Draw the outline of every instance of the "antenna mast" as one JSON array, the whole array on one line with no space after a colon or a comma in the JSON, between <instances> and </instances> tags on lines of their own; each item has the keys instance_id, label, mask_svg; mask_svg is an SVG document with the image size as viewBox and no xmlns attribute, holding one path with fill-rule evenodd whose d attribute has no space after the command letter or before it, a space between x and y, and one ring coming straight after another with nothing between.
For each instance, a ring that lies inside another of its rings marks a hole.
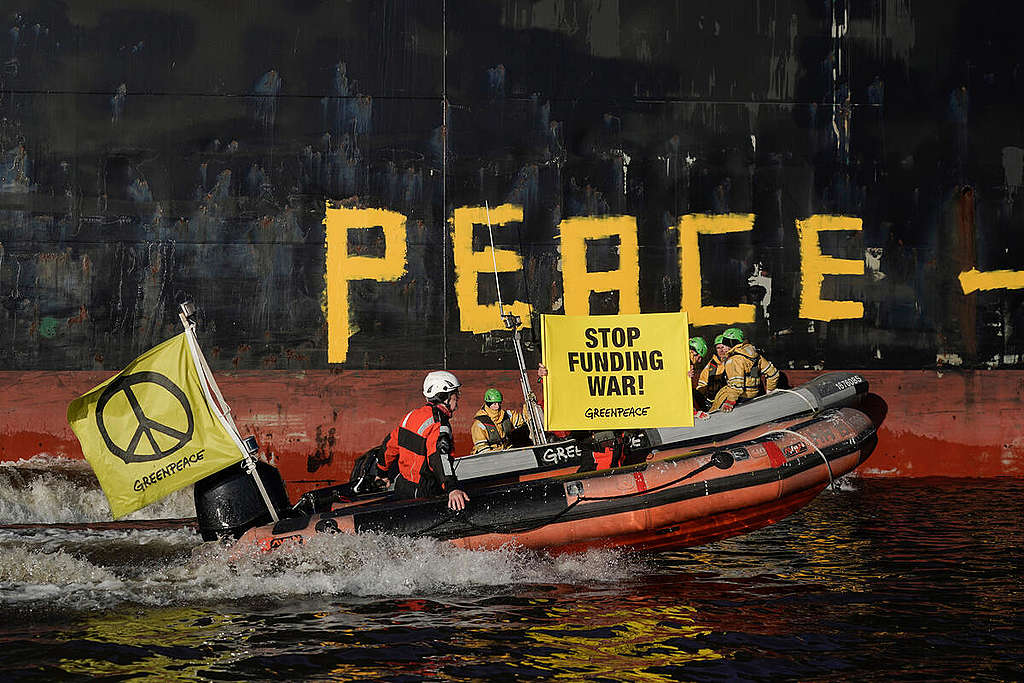
<instances>
[{"instance_id":1,"label":"antenna mast","mask_svg":"<svg viewBox=\"0 0 1024 683\"><path fill-rule=\"evenodd\" d=\"M497 268L492 228L489 213L489 205L485 201L485 208L499 308L499 314L506 328L513 332L513 343L519 370L521 385L526 407L526 417L531 439L535 445L547 445L547 440L544 428L543 413L535 395L531 389L522 348L522 340L520 330L522 319L511 312L504 311Z\"/></svg>"}]
</instances>

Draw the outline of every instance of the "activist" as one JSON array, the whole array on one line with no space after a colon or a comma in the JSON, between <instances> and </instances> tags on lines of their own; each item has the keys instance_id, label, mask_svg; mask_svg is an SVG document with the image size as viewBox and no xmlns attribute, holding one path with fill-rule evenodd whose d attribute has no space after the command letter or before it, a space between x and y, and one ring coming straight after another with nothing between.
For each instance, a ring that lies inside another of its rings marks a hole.
<instances>
[{"instance_id":1,"label":"activist","mask_svg":"<svg viewBox=\"0 0 1024 683\"><path fill-rule=\"evenodd\" d=\"M726 384L716 395L711 407L712 411L720 409L724 412L730 412L738 402L751 399L763 393L772 391L778 386L779 372L769 360L763 357L751 343L745 341L743 333L740 329L733 327L725 330L721 336L723 344L729 348L725 363Z\"/></svg>"},{"instance_id":2,"label":"activist","mask_svg":"<svg viewBox=\"0 0 1024 683\"><path fill-rule=\"evenodd\" d=\"M696 369L708 354L708 347L705 341L702 337L693 337L689 339L690 359L690 375L692 379L696 373Z\"/></svg>"},{"instance_id":3,"label":"activist","mask_svg":"<svg viewBox=\"0 0 1024 683\"><path fill-rule=\"evenodd\" d=\"M700 406L706 410L710 405L713 399L726 384L725 369L725 359L730 349L723 342L723 337L720 333L715 339L715 353L701 371L695 387L695 394L700 396Z\"/></svg>"},{"instance_id":4,"label":"activist","mask_svg":"<svg viewBox=\"0 0 1024 683\"><path fill-rule=\"evenodd\" d=\"M456 511L464 509L470 497L458 487L451 464L454 442L449 420L458 407L461 384L454 374L446 371L433 371L424 378L422 393L427 401L425 405L409 412L390 434L385 447L383 462L378 462L378 476L382 478L395 477L395 492L401 498L431 497L447 492L449 508Z\"/></svg>"},{"instance_id":5,"label":"activist","mask_svg":"<svg viewBox=\"0 0 1024 683\"><path fill-rule=\"evenodd\" d=\"M704 411L708 405L708 401L698 390L697 378L704 375L699 369L702 363L708 354L708 345L702 337L692 337L689 341L690 364L689 373L693 402L693 407L695 415Z\"/></svg>"},{"instance_id":6,"label":"activist","mask_svg":"<svg viewBox=\"0 0 1024 683\"><path fill-rule=\"evenodd\" d=\"M483 405L475 415L471 428L473 443L472 454L509 449L516 437L521 435L526 425L525 411L512 412L502 409L503 396L498 389L492 387L485 392Z\"/></svg>"}]
</instances>

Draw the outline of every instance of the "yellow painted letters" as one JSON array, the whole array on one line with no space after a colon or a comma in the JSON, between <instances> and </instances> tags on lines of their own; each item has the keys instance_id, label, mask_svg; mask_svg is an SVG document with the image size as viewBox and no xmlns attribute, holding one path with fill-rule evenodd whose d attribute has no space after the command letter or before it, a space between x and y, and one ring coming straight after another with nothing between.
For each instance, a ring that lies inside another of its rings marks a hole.
<instances>
[{"instance_id":1,"label":"yellow painted letters","mask_svg":"<svg viewBox=\"0 0 1024 683\"><path fill-rule=\"evenodd\" d=\"M688 314L690 324L697 326L753 323L755 307L750 304L740 304L736 306L703 306L702 301L702 277L699 244L699 234L724 234L752 230L755 214L723 214L719 215L689 214L680 217L678 226L679 240L679 261L681 281L681 309Z\"/></svg>"},{"instance_id":2,"label":"yellow painted letters","mask_svg":"<svg viewBox=\"0 0 1024 683\"><path fill-rule=\"evenodd\" d=\"M825 321L862 318L864 309L862 302L826 300L821 298L821 288L825 275L864 275L864 260L841 259L822 254L818 233L826 231L861 231L863 221L859 218L828 215L813 215L804 220L797 220L796 225L800 242L802 282L799 313L801 318Z\"/></svg>"},{"instance_id":3,"label":"yellow painted letters","mask_svg":"<svg viewBox=\"0 0 1024 683\"><path fill-rule=\"evenodd\" d=\"M326 283L329 363L343 363L347 358L349 337L356 331L350 326L349 295L349 282L356 280L394 281L403 276L407 269L406 217L400 213L379 209L332 208L328 203L324 221L326 229ZM348 251L348 230L383 228L385 248L383 257L352 256Z\"/></svg>"},{"instance_id":4,"label":"yellow painted letters","mask_svg":"<svg viewBox=\"0 0 1024 683\"><path fill-rule=\"evenodd\" d=\"M1024 271L1001 270L987 271L982 272L975 268L961 273L959 279L964 294L969 294L979 290L1010 289L1024 289Z\"/></svg>"},{"instance_id":5,"label":"yellow painted letters","mask_svg":"<svg viewBox=\"0 0 1024 683\"><path fill-rule=\"evenodd\" d=\"M454 227L453 244L455 271L455 288L462 330L477 334L497 329L505 329L499 314L499 304L479 304L478 273L494 273L495 267L500 272L519 271L522 267L521 255L509 250L494 250L493 261L490 246L482 251L473 251L473 224L487 224L487 210L483 207L463 207L454 210ZM501 205L490 210L490 223L492 227L523 221L522 206ZM521 317L525 325L530 326L530 304L505 300L505 311Z\"/></svg>"},{"instance_id":6,"label":"yellow painted letters","mask_svg":"<svg viewBox=\"0 0 1024 683\"><path fill-rule=\"evenodd\" d=\"M639 256L636 218L628 216L610 217L584 217L564 219L560 224L564 306L564 312L568 315L590 315L590 292L619 291L619 315L639 313ZM619 237L619 268L613 271L597 272L588 272L586 264L586 241Z\"/></svg>"}]
</instances>

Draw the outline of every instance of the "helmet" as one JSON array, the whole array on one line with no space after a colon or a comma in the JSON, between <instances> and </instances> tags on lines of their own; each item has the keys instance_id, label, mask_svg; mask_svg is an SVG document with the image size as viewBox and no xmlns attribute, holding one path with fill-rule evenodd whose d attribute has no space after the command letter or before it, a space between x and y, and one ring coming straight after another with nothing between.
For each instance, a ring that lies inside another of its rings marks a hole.
<instances>
[{"instance_id":1,"label":"helmet","mask_svg":"<svg viewBox=\"0 0 1024 683\"><path fill-rule=\"evenodd\" d=\"M744 342L744 333L738 328L732 327L725 330L722 334L723 340L731 340L735 342Z\"/></svg>"},{"instance_id":2,"label":"helmet","mask_svg":"<svg viewBox=\"0 0 1024 683\"><path fill-rule=\"evenodd\" d=\"M498 389L494 388L489 388L484 395L484 403L499 403L503 401L503 397L501 393Z\"/></svg>"},{"instance_id":3,"label":"helmet","mask_svg":"<svg viewBox=\"0 0 1024 683\"><path fill-rule=\"evenodd\" d=\"M689 347L701 356L702 358L706 356L708 352L708 347L705 341L702 337L694 337L689 340Z\"/></svg>"},{"instance_id":4,"label":"helmet","mask_svg":"<svg viewBox=\"0 0 1024 683\"><path fill-rule=\"evenodd\" d=\"M455 391L461 387L461 384L455 375L447 371L433 371L426 376L423 383L423 395L428 400L443 399L446 395Z\"/></svg>"},{"instance_id":5,"label":"helmet","mask_svg":"<svg viewBox=\"0 0 1024 683\"><path fill-rule=\"evenodd\" d=\"M723 343L724 337L721 333L715 337L714 342L716 346Z\"/></svg>"}]
</instances>

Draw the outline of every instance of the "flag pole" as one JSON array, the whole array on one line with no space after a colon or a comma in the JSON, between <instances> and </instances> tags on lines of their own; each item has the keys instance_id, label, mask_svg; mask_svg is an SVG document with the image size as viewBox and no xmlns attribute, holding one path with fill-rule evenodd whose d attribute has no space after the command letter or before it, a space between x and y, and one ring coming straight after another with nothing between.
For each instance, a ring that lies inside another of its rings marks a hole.
<instances>
[{"instance_id":1,"label":"flag pole","mask_svg":"<svg viewBox=\"0 0 1024 683\"><path fill-rule=\"evenodd\" d=\"M253 478L274 523L279 522L279 517L256 467L255 455L257 448L254 438L250 437L243 441L231 414L230 408L224 399L198 343L195 333L195 308L191 301L183 301L180 306L179 317L183 325L193 363L199 376L201 388L207 401L215 414L242 454L243 458L243 467Z\"/></svg>"},{"instance_id":2,"label":"flag pole","mask_svg":"<svg viewBox=\"0 0 1024 683\"><path fill-rule=\"evenodd\" d=\"M510 307L508 314L504 310L497 267L492 227L489 214L489 204L485 202L485 214L488 228L499 310L499 316L507 328L513 332L513 345L516 356L525 404L526 420L531 439L535 445L547 445L547 438L544 429L544 417L535 395L530 386L522 346L522 337L519 329L522 324L521 318L513 314Z\"/></svg>"}]
</instances>

